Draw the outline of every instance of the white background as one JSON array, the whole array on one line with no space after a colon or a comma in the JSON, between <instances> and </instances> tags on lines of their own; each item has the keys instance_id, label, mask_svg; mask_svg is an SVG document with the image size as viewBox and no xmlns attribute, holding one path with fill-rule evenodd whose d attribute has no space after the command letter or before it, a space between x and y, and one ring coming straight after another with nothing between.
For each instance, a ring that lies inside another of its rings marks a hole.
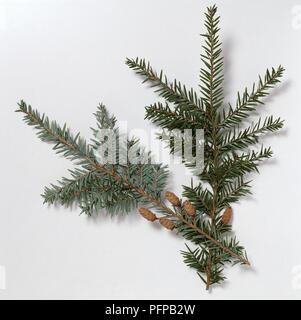
<instances>
[{"instance_id":1,"label":"white background","mask_svg":"<svg viewBox=\"0 0 301 320\"><path fill-rule=\"evenodd\" d=\"M47 0L0 1L0 115L1 155L0 264L6 269L6 290L0 290L0 299L40 298L143 299L260 299L301 298L300 269L301 262L300 157L301 79L301 26L295 12L301 4L301 0L228 0L216 1L222 20L222 39L224 44L226 89L227 100L233 101L236 91L250 85L266 68L283 64L286 68L284 81L268 100L268 105L262 109L263 115L269 111L286 119L286 129L279 135L269 138L267 142L273 146L275 157L262 166L260 175L253 176L253 196L234 206L234 228L238 237L245 246L253 267L249 269L238 267L226 270L227 282L208 293L194 272L184 265L179 251L184 248L184 242L175 235L144 221L136 213L111 219L103 214L90 218L80 215L78 209L48 207L42 204L41 194L44 186L65 175L71 164L66 160L56 156L49 146L40 142L32 130L22 122L20 115L13 112L21 98L60 122L64 121L87 137L91 137L89 127L94 124L93 114L99 101L103 101L120 120L127 120L130 128L150 128L149 123L144 120L144 106L157 100L156 95L140 83L140 79L124 64L125 57L146 57L158 69L163 68L167 74L197 89L200 64L200 37L205 7L214 3L202 0L101 0ZM190 180L182 168L173 172L173 190L179 193L182 185Z\"/></svg>"}]
</instances>

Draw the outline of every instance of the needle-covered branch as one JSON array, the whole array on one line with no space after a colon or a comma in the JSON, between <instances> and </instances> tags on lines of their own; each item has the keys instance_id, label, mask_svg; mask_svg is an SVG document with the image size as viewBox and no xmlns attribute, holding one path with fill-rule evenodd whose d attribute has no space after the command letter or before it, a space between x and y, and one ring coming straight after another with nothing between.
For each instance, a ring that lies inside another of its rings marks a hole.
<instances>
[{"instance_id":1,"label":"needle-covered branch","mask_svg":"<svg viewBox=\"0 0 301 320\"><path fill-rule=\"evenodd\" d=\"M204 231L232 251L232 256L219 246L214 246L212 241L205 240L192 228L186 223L178 225L178 229L186 239L191 240L197 247L193 249L189 247L183 253L185 263L190 267L194 268L199 276L205 282L207 290L212 284L220 283L226 279L223 273L224 265L229 262L234 263L243 261L248 262L244 249L232 234L231 218L233 213L230 205L238 201L243 197L251 193L251 185L246 176L253 172L258 172L258 166L262 161L271 157L272 153L271 148L262 146L260 150L250 150L250 146L256 146L259 142L260 137L268 133L273 133L283 128L283 120L269 116L262 121L260 118L253 124L246 127L240 126L251 117L257 106L264 103L264 99L275 85L279 83L284 71L282 65L275 69L267 70L264 76L259 78L258 83L253 85L252 90L245 89L243 93L238 93L235 108L229 102L225 107L223 91L223 66L222 45L219 38L219 27L220 19L217 13L217 6L208 7L205 16L205 31L202 35L203 41L201 59L203 64L200 71L200 96L192 90L193 101L185 102L191 109L181 113L179 108L171 109L169 103L180 104L179 96L187 97L183 92L175 91L180 81L176 80L170 85L162 70L159 76L155 73L148 63L140 59L130 60L126 63L146 80L152 82L160 96L165 99L166 105L159 103L146 108L146 118L150 120L164 130L203 128L205 140L204 147L204 168L203 172L196 173L192 171L200 181L190 186L184 186L183 196L194 206L196 213L194 217L188 217L188 222ZM202 111L202 117L192 117L198 105ZM170 145L172 153L175 148L168 139L169 135L165 133L166 139L162 139ZM193 169L193 164L180 155L186 166ZM235 259L234 252L241 259Z\"/></svg>"},{"instance_id":2,"label":"needle-covered branch","mask_svg":"<svg viewBox=\"0 0 301 320\"><path fill-rule=\"evenodd\" d=\"M285 69L281 65L276 69L266 70L264 77L259 76L258 84L253 83L251 93L246 87L242 94L238 92L237 97L236 105L235 109L229 102L229 107L228 111L223 110L223 114L222 119L220 125L221 128L228 128L239 125L243 120L247 119L252 111L255 111L257 106L264 104L263 98L269 95L270 90L276 86L279 83Z\"/></svg>"},{"instance_id":3,"label":"needle-covered branch","mask_svg":"<svg viewBox=\"0 0 301 320\"><path fill-rule=\"evenodd\" d=\"M83 167L71 172L72 179L63 178L58 185L53 185L45 190L44 198L45 202L52 203L69 204L78 199L80 207L84 213L91 214L103 208L110 212L127 212L136 207L138 203L147 204L156 208L163 214L170 216L178 222L177 230L181 233L184 225L187 230L191 229L202 242L210 242L214 246L227 253L234 259L239 260L243 263L248 263L243 256L240 256L215 238L200 226L190 222L181 214L171 209L164 204L160 195L165 186L168 175L165 166L150 164L133 164L129 163L121 165L103 164L98 162L93 150L101 144L94 139L93 146L88 145L84 139L78 134L74 137L64 124L63 129L55 122L49 120L45 115L41 115L21 100L17 112L22 112L28 125L34 126L38 131L37 135L44 141L53 143L57 152L75 161ZM115 117L110 117L102 104L96 114L98 128L109 127L113 129L115 125ZM144 150L139 147L139 157ZM131 140L131 145L137 143L137 140Z\"/></svg>"},{"instance_id":4,"label":"needle-covered branch","mask_svg":"<svg viewBox=\"0 0 301 320\"><path fill-rule=\"evenodd\" d=\"M200 123L204 116L204 108L202 99L200 99L194 89L187 89L187 87L180 82L175 79L171 83L161 69L159 74L151 67L150 63L145 61L145 59L141 59L137 58L133 59L126 58L126 64L145 80L142 82L150 82L152 87L154 87L159 96L163 98L168 102L173 104L175 107L175 111L186 115L186 119L190 119L192 121L197 118ZM177 121L177 118L174 119Z\"/></svg>"}]
</instances>

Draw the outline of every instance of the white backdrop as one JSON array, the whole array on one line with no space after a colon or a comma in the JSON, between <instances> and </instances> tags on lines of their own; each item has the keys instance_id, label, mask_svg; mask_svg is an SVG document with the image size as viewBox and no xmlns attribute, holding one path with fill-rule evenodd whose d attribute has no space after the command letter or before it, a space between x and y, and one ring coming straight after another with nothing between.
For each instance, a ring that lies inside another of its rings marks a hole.
<instances>
[{"instance_id":1,"label":"white backdrop","mask_svg":"<svg viewBox=\"0 0 301 320\"><path fill-rule=\"evenodd\" d=\"M284 82L273 94L263 110L285 118L286 128L283 133L268 139L275 153L275 157L262 166L261 174L253 177L253 196L234 206L234 230L246 248L253 267L249 270L238 267L226 269L227 282L208 293L194 272L184 265L179 251L184 248L184 242L176 236L146 222L134 213L127 216L110 218L102 214L96 217L79 216L79 210L43 206L40 195L44 186L65 175L71 163L56 156L49 146L40 142L14 111L17 103L21 98L60 122L67 121L71 127L90 137L89 127L94 124L93 113L99 101L103 101L120 120L127 120L130 128L145 128L150 126L144 119L144 106L158 99L124 64L125 57L146 57L158 69L163 68L170 78L175 78L197 89L203 10L213 2L201 0L100 0L1 0L0 5L0 68L1 162L0 265L7 275L0 288L0 299L40 298L145 299L228 299L301 298L301 257L300 170L299 127L301 87L301 21L298 15L301 5L301 0L216 0L222 20L222 38L224 44L226 87L227 98L233 102L236 91L251 83L268 67L283 64L286 68ZM183 168L173 173L173 190L179 193L183 184L190 180Z\"/></svg>"}]
</instances>

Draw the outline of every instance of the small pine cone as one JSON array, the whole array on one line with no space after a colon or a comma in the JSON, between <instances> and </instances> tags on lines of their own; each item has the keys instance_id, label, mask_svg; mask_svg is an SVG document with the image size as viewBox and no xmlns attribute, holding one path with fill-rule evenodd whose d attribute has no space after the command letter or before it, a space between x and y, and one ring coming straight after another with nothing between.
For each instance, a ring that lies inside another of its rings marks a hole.
<instances>
[{"instance_id":1,"label":"small pine cone","mask_svg":"<svg viewBox=\"0 0 301 320\"><path fill-rule=\"evenodd\" d=\"M195 216L196 212L196 208L192 205L190 201L186 200L183 204L183 208L186 214L190 216Z\"/></svg>"},{"instance_id":2,"label":"small pine cone","mask_svg":"<svg viewBox=\"0 0 301 320\"><path fill-rule=\"evenodd\" d=\"M169 230L173 230L175 227L175 225L173 221L163 217L159 218L159 221L162 226Z\"/></svg>"},{"instance_id":3,"label":"small pine cone","mask_svg":"<svg viewBox=\"0 0 301 320\"><path fill-rule=\"evenodd\" d=\"M139 213L146 219L152 222L156 220L157 218L155 214L153 212L146 208L139 208Z\"/></svg>"},{"instance_id":4,"label":"small pine cone","mask_svg":"<svg viewBox=\"0 0 301 320\"><path fill-rule=\"evenodd\" d=\"M233 208L230 207L226 208L222 216L222 221L224 224L228 224L230 221L232 217L232 209Z\"/></svg>"},{"instance_id":5,"label":"small pine cone","mask_svg":"<svg viewBox=\"0 0 301 320\"><path fill-rule=\"evenodd\" d=\"M181 205L181 201L180 200L174 193L168 191L165 193L165 197L172 205L176 206L180 206Z\"/></svg>"}]
</instances>

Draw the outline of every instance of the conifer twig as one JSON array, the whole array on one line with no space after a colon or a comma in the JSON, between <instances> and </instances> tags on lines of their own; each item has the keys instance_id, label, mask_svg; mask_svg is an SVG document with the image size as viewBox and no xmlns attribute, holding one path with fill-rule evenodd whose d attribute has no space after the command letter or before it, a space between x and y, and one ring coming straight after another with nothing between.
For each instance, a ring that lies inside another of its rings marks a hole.
<instances>
[{"instance_id":1,"label":"conifer twig","mask_svg":"<svg viewBox=\"0 0 301 320\"><path fill-rule=\"evenodd\" d=\"M183 195L195 206L196 216L192 221L180 214L180 220L191 229L197 230L197 234L183 228L184 235L198 247L193 251L186 245L188 251L183 251L184 261L188 266L194 268L208 289L211 284L224 282L223 269L225 264L231 262L228 255L233 256L233 252L242 264L250 265L244 249L234 237L229 235L232 231L229 216L226 220L224 212L232 213L231 204L238 201L241 197L250 193L250 184L245 179L245 175L258 170L258 166L261 161L272 156L272 149L262 147L260 152L247 150L253 145L258 144L260 136L269 132L275 132L283 128L283 122L280 118L266 117L262 122L260 118L255 123L245 128L238 127L242 122L248 119L257 106L264 103L263 98L269 94L271 88L280 82L284 69L281 65L275 69L267 70L264 77L259 77L258 85L254 84L250 94L247 88L242 94L238 93L235 109L229 102L227 109L224 105L223 82L224 81L222 47L219 37L219 28L220 18L217 14L217 6L207 7L205 14L205 32L201 35L204 41L202 48L201 60L203 65L200 71L200 95L195 95L195 91L191 89L195 102L200 100L201 104L193 104L179 113L180 107L187 96L186 92L177 91L177 95L171 94L170 89L176 88L180 81L174 80L174 85L168 86L168 82L162 70L159 76L144 59L127 59L127 65L146 80L152 83L161 97L166 100L166 108L163 104L146 107L146 117L161 128L169 130L177 129L179 130L204 128L204 170L195 174L200 180L197 186L184 186ZM199 239L198 234L205 231L205 239L212 237L211 242L217 241L221 244L226 244L222 254L219 246L213 247L208 243ZM181 154L183 163L189 168L193 168L191 161L186 161ZM192 150L197 145L195 140ZM182 83L181 88L187 88ZM175 151L171 145L171 152Z\"/></svg>"},{"instance_id":2,"label":"conifer twig","mask_svg":"<svg viewBox=\"0 0 301 320\"><path fill-rule=\"evenodd\" d=\"M241 261L243 263L249 265L249 262L245 258L238 255L208 234L202 230L192 223L188 221L181 215L179 215L171 209L162 203L159 199L155 198L149 194L143 189L134 185L125 179L124 179L113 170L108 168L104 165L99 163L93 158L91 158L91 153L87 153L79 151L77 145L69 141L62 136L57 133L49 127L45 125L43 119L37 116L37 113L27 108L25 103L21 101L19 112L23 112L27 116L31 123L31 125L38 125L40 130L45 130L46 133L54 138L54 142L56 141L61 144L66 146L72 152L80 154L80 158L97 170L98 170L113 178L118 183L122 183L130 189L138 193L141 197L145 198L148 202L156 206L188 226L220 248L220 249Z\"/></svg>"}]
</instances>

